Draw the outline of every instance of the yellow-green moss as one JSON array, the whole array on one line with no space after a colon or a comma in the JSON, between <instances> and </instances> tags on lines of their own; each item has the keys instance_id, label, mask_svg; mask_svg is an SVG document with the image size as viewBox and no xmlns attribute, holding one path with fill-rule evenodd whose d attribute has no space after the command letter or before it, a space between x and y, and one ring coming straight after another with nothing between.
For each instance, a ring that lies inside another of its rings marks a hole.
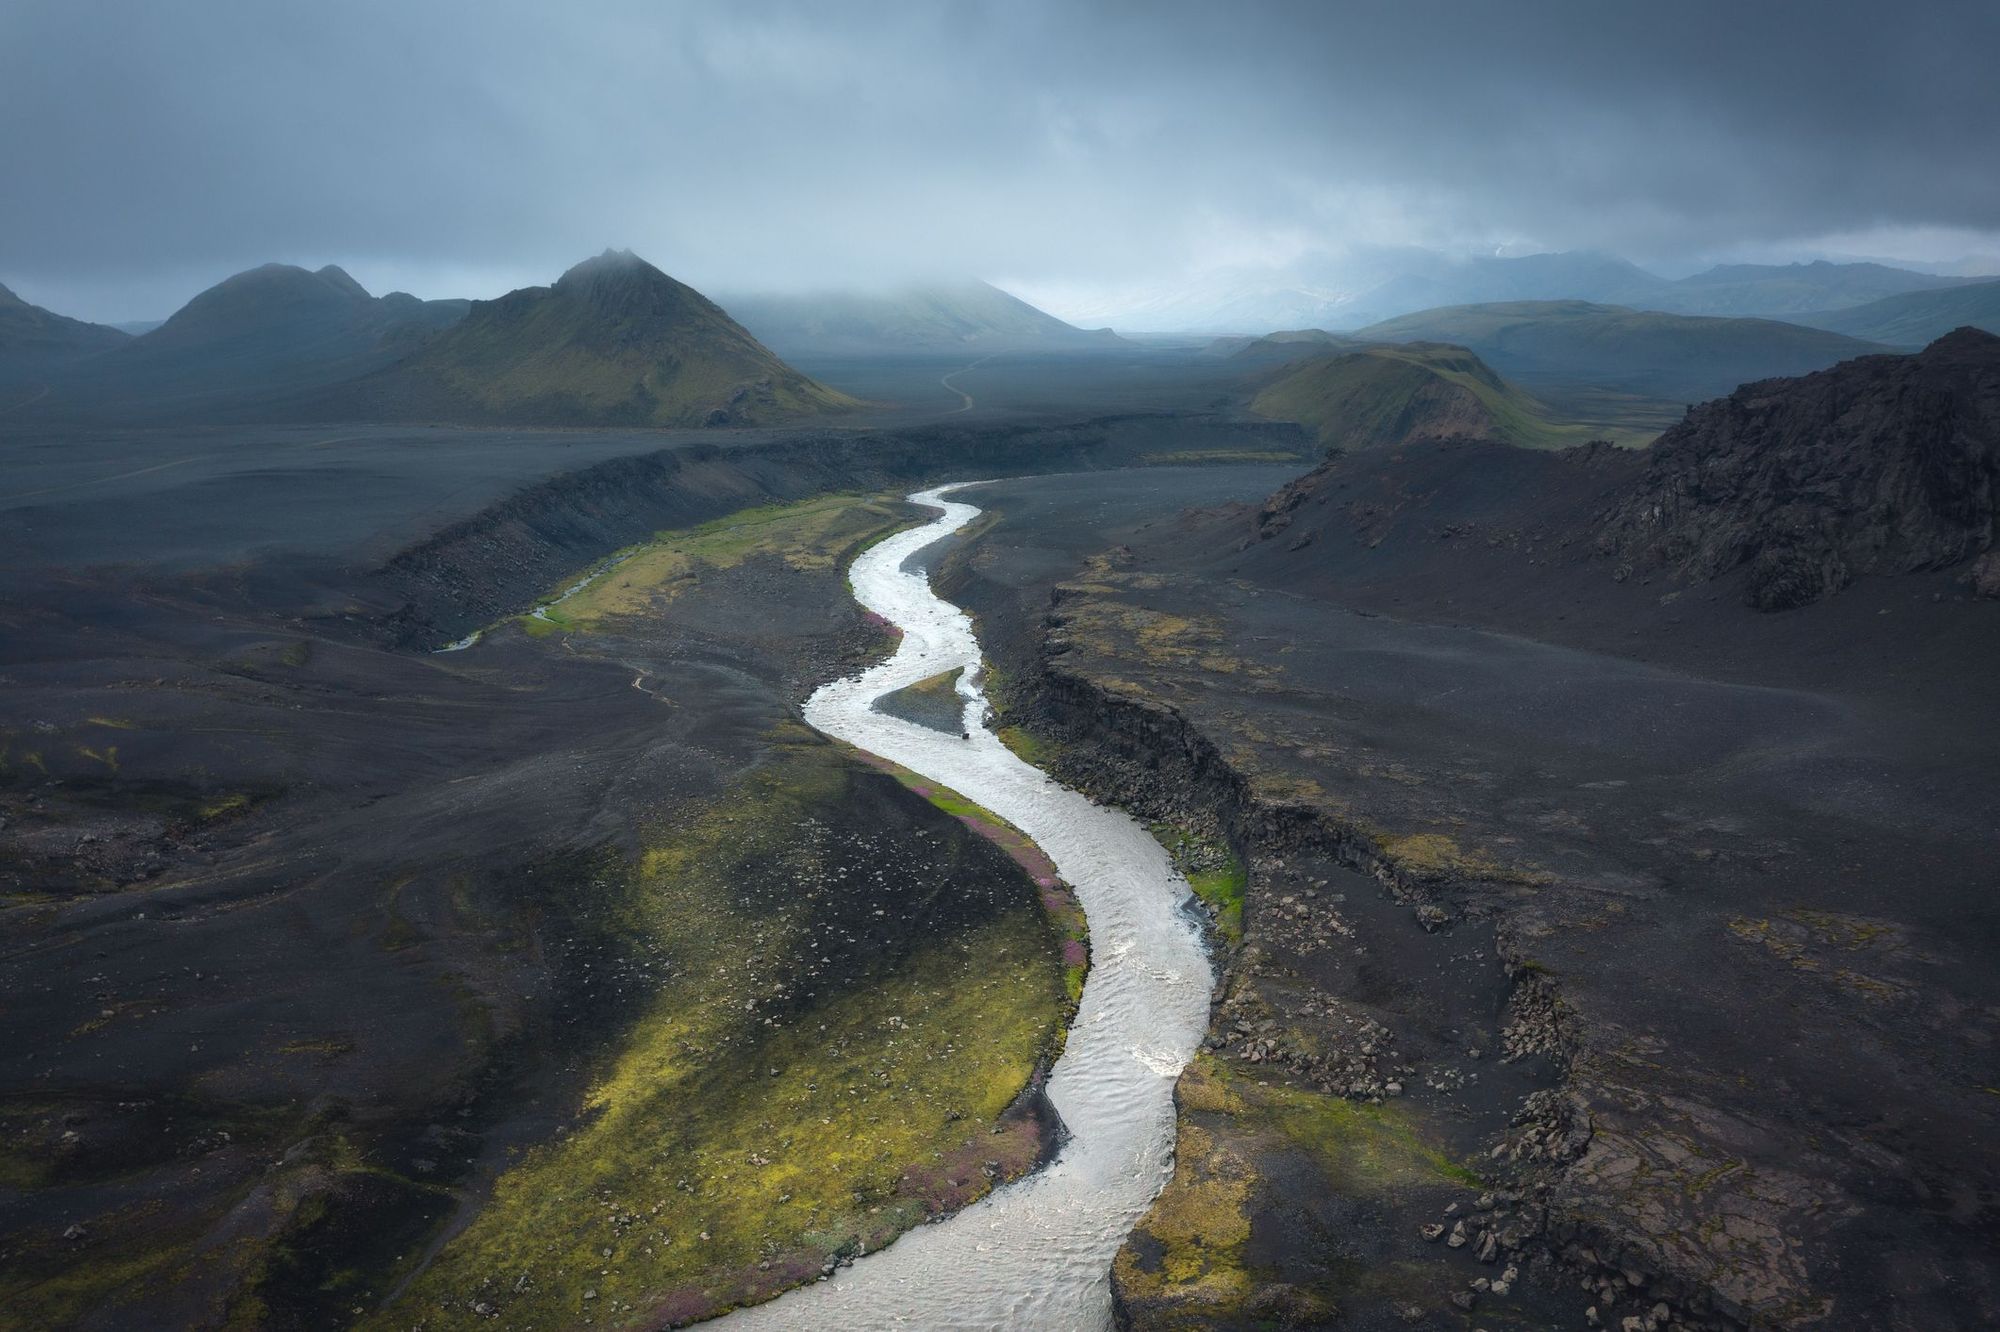
<instances>
[{"instance_id":1,"label":"yellow-green moss","mask_svg":"<svg viewBox=\"0 0 2000 1332\"><path fill-rule=\"evenodd\" d=\"M1258 1176L1246 1160L1221 1145L1208 1130L1183 1121L1178 1130L1174 1178L1144 1219L1136 1240L1122 1248L1114 1264L1121 1290L1142 1299L1212 1306L1241 1300L1249 1291L1252 1277L1243 1264L1242 1251L1251 1234L1248 1206Z\"/></svg>"},{"instance_id":2,"label":"yellow-green moss","mask_svg":"<svg viewBox=\"0 0 2000 1332\"><path fill-rule=\"evenodd\" d=\"M1165 847L1199 899L1212 908L1217 932L1231 944L1240 943L1243 935L1243 911L1248 879L1248 868L1221 837L1199 835L1178 825L1164 822L1149 826L1154 837Z\"/></svg>"},{"instance_id":3,"label":"yellow-green moss","mask_svg":"<svg viewBox=\"0 0 2000 1332\"><path fill-rule=\"evenodd\" d=\"M807 909L739 909L730 887L750 861L809 869L813 853L794 832L853 778L844 758L825 745L799 744L703 815L651 836L614 927L648 941L666 983L600 1067L569 1131L527 1152L499 1178L489 1201L373 1327L484 1325L472 1304L489 1304L511 1325L570 1326L586 1314L600 1327L648 1324L763 1298L815 1274L834 1256L877 1245L942 1208L958 1206L990 1188L989 1158L1002 1178L1030 1169L1041 1142L1031 1119L1002 1115L1058 1044L1065 1008L1057 941L1030 898L956 934L922 937L872 981L799 1008L780 1001L795 981L814 923Z\"/></svg>"},{"instance_id":4,"label":"yellow-green moss","mask_svg":"<svg viewBox=\"0 0 2000 1332\"><path fill-rule=\"evenodd\" d=\"M557 632L586 632L620 616L639 615L670 601L693 585L703 571L733 568L754 556L774 556L800 572L837 569L846 559L905 521L905 511L890 498L834 493L793 503L747 508L693 528L659 532L652 540L621 550L586 573L565 579L534 612L520 618L528 633L538 637Z\"/></svg>"}]
</instances>

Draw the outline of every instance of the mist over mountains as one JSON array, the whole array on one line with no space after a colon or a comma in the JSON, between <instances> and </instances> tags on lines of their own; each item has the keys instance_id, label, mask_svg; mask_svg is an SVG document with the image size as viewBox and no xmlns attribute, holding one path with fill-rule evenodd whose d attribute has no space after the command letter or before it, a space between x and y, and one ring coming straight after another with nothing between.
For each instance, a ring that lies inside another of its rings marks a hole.
<instances>
[{"instance_id":1,"label":"mist over mountains","mask_svg":"<svg viewBox=\"0 0 2000 1332\"><path fill-rule=\"evenodd\" d=\"M1222 268L1188 279L1051 303L1058 312L1076 322L1107 324L1122 331L1250 333L1311 326L1343 331L1431 308L1513 301L1579 300L1676 314L1786 318L1837 311L1890 297L1958 288L1991 278L1943 276L1872 262L1719 265L1678 280L1661 277L1621 257L1592 251L1460 256L1414 247L1356 247L1340 251L1314 251L1282 264Z\"/></svg>"},{"instance_id":2,"label":"mist over mountains","mask_svg":"<svg viewBox=\"0 0 2000 1332\"><path fill-rule=\"evenodd\" d=\"M850 408L856 398L799 374L784 358L834 363L889 356L971 363L1002 355L1091 356L1133 347L1110 327L1081 328L991 284L970 279L802 292L725 293L713 300L626 251L606 251L547 287L525 287L494 300L423 300L399 291L376 298L342 268L267 263L224 279L137 336L42 309L0 289L0 375L22 420L399 420L570 425L747 425ZM2000 282L1933 275L1876 263L1720 266L1674 281L1594 251L1460 259L1405 246L1310 256L1279 269L1222 272L1108 316L1130 333L1224 330L1210 354L1231 356L1233 370L1299 361L1317 345L1427 343L1460 345L1535 392L1579 386L1652 400L1651 419L1664 420L1664 403L1704 401L1751 380L1803 373L1883 349L1918 347L1963 324L2000 331Z\"/></svg>"}]
</instances>

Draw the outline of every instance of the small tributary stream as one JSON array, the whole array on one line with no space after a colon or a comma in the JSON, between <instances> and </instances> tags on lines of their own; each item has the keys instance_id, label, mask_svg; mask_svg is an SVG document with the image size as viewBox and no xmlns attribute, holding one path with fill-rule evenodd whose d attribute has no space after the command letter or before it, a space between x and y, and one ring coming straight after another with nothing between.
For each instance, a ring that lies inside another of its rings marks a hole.
<instances>
[{"instance_id":1,"label":"small tributary stream","mask_svg":"<svg viewBox=\"0 0 2000 1332\"><path fill-rule=\"evenodd\" d=\"M954 789L1016 825L1049 855L1088 916L1093 964L1063 1053L1051 1072L1047 1091L1070 1134L1052 1163L939 1224L920 1228L826 1279L711 1324L743 1332L753 1329L1104 1329L1112 1325L1108 1276L1113 1256L1170 1174L1175 1131L1172 1088L1206 1028L1212 970L1187 906L1188 885L1147 830L1123 812L1094 804L1016 756L987 728L979 678L981 651L967 615L934 594L924 571L904 568L912 557L967 525L980 509L946 496L961 487L947 486L909 496L913 502L942 510L936 521L885 539L855 560L850 577L856 600L903 631L890 660L817 690L803 709L811 726ZM965 709L964 739L892 717L872 706L884 695L957 667Z\"/></svg>"}]
</instances>

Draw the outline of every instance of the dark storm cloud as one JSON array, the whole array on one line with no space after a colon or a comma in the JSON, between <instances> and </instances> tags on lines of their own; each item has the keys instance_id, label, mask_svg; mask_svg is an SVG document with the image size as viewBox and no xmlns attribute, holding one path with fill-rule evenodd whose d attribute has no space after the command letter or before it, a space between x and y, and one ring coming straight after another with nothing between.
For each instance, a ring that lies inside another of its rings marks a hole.
<instances>
[{"instance_id":1,"label":"dark storm cloud","mask_svg":"<svg viewBox=\"0 0 2000 1332\"><path fill-rule=\"evenodd\" d=\"M937 269L1052 281L1124 280L1342 241L1603 248L1660 258L1835 236L2000 231L2000 86L1989 65L2000 44L2000 5L1658 4L905 4L94 3L90 0L14 0L0 11L0 282L96 318L163 313L204 282L263 259L348 263L366 280L438 295L540 279L605 243L628 244L705 285L829 284Z\"/></svg>"}]
</instances>

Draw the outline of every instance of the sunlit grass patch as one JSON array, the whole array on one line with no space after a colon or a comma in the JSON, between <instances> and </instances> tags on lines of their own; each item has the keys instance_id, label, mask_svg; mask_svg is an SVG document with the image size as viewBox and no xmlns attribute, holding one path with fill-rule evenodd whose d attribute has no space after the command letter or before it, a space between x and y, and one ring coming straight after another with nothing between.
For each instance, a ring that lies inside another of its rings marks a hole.
<instances>
[{"instance_id":1,"label":"sunlit grass patch","mask_svg":"<svg viewBox=\"0 0 2000 1332\"><path fill-rule=\"evenodd\" d=\"M520 622L531 636L560 632L586 632L616 618L646 613L686 592L703 572L733 568L756 556L775 557L799 572L836 570L857 552L906 520L904 509L889 497L840 493L790 503L747 508L696 527L658 532L651 540L618 551L582 573L567 578Z\"/></svg>"},{"instance_id":2,"label":"sunlit grass patch","mask_svg":"<svg viewBox=\"0 0 2000 1332\"><path fill-rule=\"evenodd\" d=\"M1365 1292L1405 1295L1425 1290L1430 1278L1401 1264L1354 1264L1331 1258L1317 1281L1260 1265L1250 1241L1251 1216L1267 1204L1269 1190L1297 1192L1300 1186L1266 1173L1275 1161L1288 1172L1311 1171L1318 1176L1310 1187L1363 1204L1411 1190L1441 1191L1443 1198L1484 1187L1478 1175L1439 1147L1400 1105L1365 1103L1247 1076L1213 1055L1199 1055L1183 1072L1177 1089L1180 1129L1173 1178L1116 1258L1115 1277L1121 1297L1143 1308L1145 1325L1171 1328L1282 1325L1287 1321L1262 1304L1274 1289L1287 1289L1290 1315L1320 1326L1347 1295Z\"/></svg>"}]
</instances>

